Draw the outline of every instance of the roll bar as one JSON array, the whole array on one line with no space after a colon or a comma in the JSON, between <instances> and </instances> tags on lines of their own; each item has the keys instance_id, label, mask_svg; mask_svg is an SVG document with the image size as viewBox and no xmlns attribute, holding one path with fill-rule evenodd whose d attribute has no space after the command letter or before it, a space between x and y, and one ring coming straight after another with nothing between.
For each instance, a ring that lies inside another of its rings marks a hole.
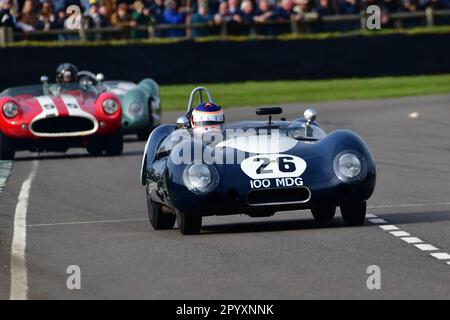
<instances>
[{"instance_id":1,"label":"roll bar","mask_svg":"<svg viewBox=\"0 0 450 320\"><path fill-rule=\"evenodd\" d=\"M199 103L200 104L204 102L203 99L203 93L205 93L208 100L207 102L209 102L214 103L211 95L208 89L204 87L196 87L191 92L187 108L186 116L189 116L192 111L192 110L194 107L193 103L194 105L195 94L198 93Z\"/></svg>"}]
</instances>

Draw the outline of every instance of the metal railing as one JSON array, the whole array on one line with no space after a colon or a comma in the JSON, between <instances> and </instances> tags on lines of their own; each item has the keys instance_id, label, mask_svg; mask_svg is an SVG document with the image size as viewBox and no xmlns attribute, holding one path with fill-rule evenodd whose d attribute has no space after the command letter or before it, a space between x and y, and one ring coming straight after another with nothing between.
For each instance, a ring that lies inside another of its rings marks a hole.
<instances>
[{"instance_id":1,"label":"metal railing","mask_svg":"<svg viewBox=\"0 0 450 320\"><path fill-rule=\"evenodd\" d=\"M174 25L170 24L151 24L147 26L139 26L131 28L105 27L87 28L83 22L78 30L38 30L26 33L14 31L10 28L0 26L0 47L21 40L75 40L86 41L122 39L140 39L166 37L174 37L165 33L176 30L181 31L183 37L193 37L196 30L202 29L211 35L227 36L232 35L268 35L267 28L273 28L275 34L284 33L289 33L293 34L328 31L366 30L366 15L364 11L359 14L320 16L316 13L307 13L301 16L291 16L291 20L249 23L235 23L231 25L228 21L216 26L206 23L190 23ZM436 10L428 8L424 11L391 13L388 18L393 22L393 28L399 28L407 26L409 21L415 21L414 25L432 27L437 19L445 18L444 24L450 24L450 9ZM266 31L260 30L266 27ZM342 30L341 26L346 27Z\"/></svg>"}]
</instances>

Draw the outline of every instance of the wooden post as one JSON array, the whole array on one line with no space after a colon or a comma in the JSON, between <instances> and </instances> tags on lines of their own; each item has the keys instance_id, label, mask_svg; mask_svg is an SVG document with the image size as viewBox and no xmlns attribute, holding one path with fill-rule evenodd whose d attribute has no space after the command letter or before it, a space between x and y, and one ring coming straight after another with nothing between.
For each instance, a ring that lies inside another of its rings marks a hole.
<instances>
[{"instance_id":1,"label":"wooden post","mask_svg":"<svg viewBox=\"0 0 450 320\"><path fill-rule=\"evenodd\" d=\"M221 35L222 37L226 37L227 35L227 22L225 21L223 21L221 25Z\"/></svg>"},{"instance_id":2,"label":"wooden post","mask_svg":"<svg viewBox=\"0 0 450 320\"><path fill-rule=\"evenodd\" d=\"M295 19L293 15L290 16L291 32L293 34L299 34L299 30L298 23Z\"/></svg>"},{"instance_id":3,"label":"wooden post","mask_svg":"<svg viewBox=\"0 0 450 320\"><path fill-rule=\"evenodd\" d=\"M4 27L0 27L0 46L5 46L9 43L13 42L13 30L11 27L3 26Z\"/></svg>"},{"instance_id":4,"label":"wooden post","mask_svg":"<svg viewBox=\"0 0 450 320\"><path fill-rule=\"evenodd\" d=\"M432 27L434 24L434 15L433 8L431 7L427 7L425 11L426 17L426 18L427 27Z\"/></svg>"},{"instance_id":5,"label":"wooden post","mask_svg":"<svg viewBox=\"0 0 450 320\"><path fill-rule=\"evenodd\" d=\"M360 13L360 29L363 31L365 31L367 26L366 19L366 12L363 10L361 10Z\"/></svg>"},{"instance_id":6,"label":"wooden post","mask_svg":"<svg viewBox=\"0 0 450 320\"><path fill-rule=\"evenodd\" d=\"M0 27L0 46L3 47L6 45L6 27Z\"/></svg>"},{"instance_id":7,"label":"wooden post","mask_svg":"<svg viewBox=\"0 0 450 320\"><path fill-rule=\"evenodd\" d=\"M155 28L153 24L150 24L148 27L148 31L149 39L150 39L155 37Z\"/></svg>"}]
</instances>

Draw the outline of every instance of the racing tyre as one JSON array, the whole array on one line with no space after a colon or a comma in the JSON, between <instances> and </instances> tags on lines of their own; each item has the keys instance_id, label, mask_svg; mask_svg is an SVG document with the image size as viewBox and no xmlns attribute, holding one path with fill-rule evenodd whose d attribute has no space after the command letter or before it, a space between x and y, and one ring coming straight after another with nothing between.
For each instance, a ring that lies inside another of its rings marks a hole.
<instances>
[{"instance_id":1,"label":"racing tyre","mask_svg":"<svg viewBox=\"0 0 450 320\"><path fill-rule=\"evenodd\" d=\"M117 156L121 154L123 150L123 132L120 130L115 133L107 137L105 137L105 147L104 149L106 153L106 155L111 156Z\"/></svg>"},{"instance_id":2,"label":"racing tyre","mask_svg":"<svg viewBox=\"0 0 450 320\"><path fill-rule=\"evenodd\" d=\"M176 218L179 230L180 230L181 234L186 235L188 235L199 234L200 232L202 222L202 218L201 216L193 215L187 215L182 212L178 210L176 210Z\"/></svg>"},{"instance_id":3,"label":"racing tyre","mask_svg":"<svg viewBox=\"0 0 450 320\"><path fill-rule=\"evenodd\" d=\"M152 200L147 191L146 193L147 201L147 205L148 215L150 223L154 230L172 229L174 226L176 218L174 214L164 212L162 206Z\"/></svg>"},{"instance_id":4,"label":"racing tyre","mask_svg":"<svg viewBox=\"0 0 450 320\"><path fill-rule=\"evenodd\" d=\"M137 135L138 140L143 141L147 141L148 138L152 130L152 127L150 126L143 129L138 130Z\"/></svg>"},{"instance_id":5,"label":"racing tyre","mask_svg":"<svg viewBox=\"0 0 450 320\"><path fill-rule=\"evenodd\" d=\"M103 146L99 143L96 141L90 141L87 146L86 149L88 153L92 156L101 156L103 152Z\"/></svg>"},{"instance_id":6,"label":"racing tyre","mask_svg":"<svg viewBox=\"0 0 450 320\"><path fill-rule=\"evenodd\" d=\"M14 144L12 139L0 132L0 160L13 160L15 155L15 149Z\"/></svg>"},{"instance_id":7,"label":"racing tyre","mask_svg":"<svg viewBox=\"0 0 450 320\"><path fill-rule=\"evenodd\" d=\"M318 205L320 206L316 206L311 209L312 214L315 220L320 221L329 221L333 219L335 215L336 210L336 206L334 205Z\"/></svg>"},{"instance_id":8,"label":"racing tyre","mask_svg":"<svg viewBox=\"0 0 450 320\"><path fill-rule=\"evenodd\" d=\"M361 202L352 202L341 205L340 210L341 208L341 213L345 223L349 226L359 226L364 224L365 220L367 204L365 200Z\"/></svg>"}]
</instances>

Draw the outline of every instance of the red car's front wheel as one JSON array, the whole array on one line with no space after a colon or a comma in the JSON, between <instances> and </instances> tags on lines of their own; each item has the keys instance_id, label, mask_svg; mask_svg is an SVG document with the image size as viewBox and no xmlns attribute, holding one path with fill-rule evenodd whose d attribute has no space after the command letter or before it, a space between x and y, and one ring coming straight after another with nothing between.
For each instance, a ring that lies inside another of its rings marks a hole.
<instances>
[{"instance_id":1,"label":"red car's front wheel","mask_svg":"<svg viewBox=\"0 0 450 320\"><path fill-rule=\"evenodd\" d=\"M5 135L0 131L0 160L13 160L15 155L15 148L13 139L12 139Z\"/></svg>"},{"instance_id":2,"label":"red car's front wheel","mask_svg":"<svg viewBox=\"0 0 450 320\"><path fill-rule=\"evenodd\" d=\"M87 146L87 150L90 155L95 156L101 156L105 152L107 156L117 156L121 154L123 150L123 133L121 129L113 134L107 136L101 137L97 137L93 138L88 142Z\"/></svg>"}]
</instances>

